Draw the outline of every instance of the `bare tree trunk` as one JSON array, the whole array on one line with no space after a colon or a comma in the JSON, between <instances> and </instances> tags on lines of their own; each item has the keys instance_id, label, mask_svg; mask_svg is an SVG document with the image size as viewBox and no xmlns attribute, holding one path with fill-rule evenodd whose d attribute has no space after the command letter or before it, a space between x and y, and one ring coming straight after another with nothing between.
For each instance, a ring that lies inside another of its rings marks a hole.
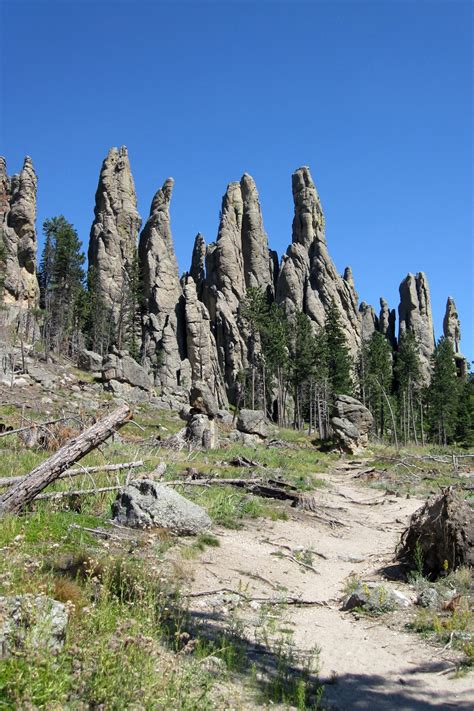
<instances>
[{"instance_id":1,"label":"bare tree trunk","mask_svg":"<svg viewBox=\"0 0 474 711\"><path fill-rule=\"evenodd\" d=\"M131 419L132 413L128 405L123 405L113 412L67 443L53 455L38 466L20 482L9 489L0 499L0 519L8 513L19 513L23 507L33 500L44 488L54 481L69 467L112 435L118 429Z\"/></svg>"}]
</instances>

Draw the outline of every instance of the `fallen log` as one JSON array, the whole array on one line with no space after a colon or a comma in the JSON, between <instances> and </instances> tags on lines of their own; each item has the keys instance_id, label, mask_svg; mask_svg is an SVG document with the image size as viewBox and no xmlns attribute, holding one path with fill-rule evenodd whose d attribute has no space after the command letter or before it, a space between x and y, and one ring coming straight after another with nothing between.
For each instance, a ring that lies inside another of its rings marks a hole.
<instances>
[{"instance_id":1,"label":"fallen log","mask_svg":"<svg viewBox=\"0 0 474 711\"><path fill-rule=\"evenodd\" d=\"M113 491L117 491L123 489L124 485L116 485L112 486L78 490L67 490L48 493L44 494L40 494L35 497L35 500L58 500L67 497L77 497L79 496L96 494Z\"/></svg>"},{"instance_id":2,"label":"fallen log","mask_svg":"<svg viewBox=\"0 0 474 711\"><path fill-rule=\"evenodd\" d=\"M0 438L3 437L20 433L33 429L38 429L45 428L50 425L71 420L76 420L77 422L78 418L74 416L67 416L43 422L32 422L28 426L24 426L20 428L14 429L9 429L7 428L0 432Z\"/></svg>"},{"instance_id":3,"label":"fallen log","mask_svg":"<svg viewBox=\"0 0 474 711\"><path fill-rule=\"evenodd\" d=\"M103 465L85 467L74 469L69 469L64 472L57 478L62 479L95 473L103 473L114 472L127 469L132 469L144 466L144 461L140 460L131 462ZM27 477L23 476L18 476L14 477L8 477L0 478L0 488L9 487L22 481Z\"/></svg>"},{"instance_id":4,"label":"fallen log","mask_svg":"<svg viewBox=\"0 0 474 711\"><path fill-rule=\"evenodd\" d=\"M54 481L73 464L111 436L131 419L132 415L130 408L125 404L68 442L49 458L38 466L20 482L8 489L0 498L0 519L8 513L19 513L23 507L36 498L44 488Z\"/></svg>"}]
</instances>

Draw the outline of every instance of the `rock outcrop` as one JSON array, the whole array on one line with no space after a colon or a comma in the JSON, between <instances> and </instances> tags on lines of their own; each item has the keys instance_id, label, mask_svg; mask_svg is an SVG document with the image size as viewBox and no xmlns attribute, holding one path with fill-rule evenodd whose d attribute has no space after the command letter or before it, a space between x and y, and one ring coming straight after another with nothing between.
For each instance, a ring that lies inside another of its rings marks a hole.
<instances>
[{"instance_id":1,"label":"rock outcrop","mask_svg":"<svg viewBox=\"0 0 474 711\"><path fill-rule=\"evenodd\" d=\"M380 298L379 328L379 330L387 339L393 348L395 348L397 343L396 338L395 331L396 313L394 309L390 310L388 304L384 298Z\"/></svg>"},{"instance_id":2,"label":"rock outcrop","mask_svg":"<svg viewBox=\"0 0 474 711\"><path fill-rule=\"evenodd\" d=\"M427 279L422 271L413 276L410 272L400 285L399 290L400 294L399 317L399 338L409 330L415 335L418 346L423 377L427 383L430 376L430 360L435 347L434 331L429 287Z\"/></svg>"},{"instance_id":3,"label":"rock outcrop","mask_svg":"<svg viewBox=\"0 0 474 711\"><path fill-rule=\"evenodd\" d=\"M25 308L38 306L39 288L36 274L37 254L37 239L35 226L36 214L37 179L31 158L26 156L21 173L8 178L5 159L0 156L0 242L3 242L3 302Z\"/></svg>"},{"instance_id":4,"label":"rock outcrop","mask_svg":"<svg viewBox=\"0 0 474 711\"><path fill-rule=\"evenodd\" d=\"M444 337L451 341L453 348L457 370L460 377L466 377L468 370L468 365L467 360L460 350L461 332L460 322L455 303L452 297L448 297L445 314L443 321L443 333Z\"/></svg>"},{"instance_id":5,"label":"rock outcrop","mask_svg":"<svg viewBox=\"0 0 474 711\"><path fill-rule=\"evenodd\" d=\"M189 273L195 284L198 297L201 299L205 281L206 244L202 234L198 233L195 239L193 248L191 265Z\"/></svg>"},{"instance_id":6,"label":"rock outcrop","mask_svg":"<svg viewBox=\"0 0 474 711\"><path fill-rule=\"evenodd\" d=\"M219 364L224 377L225 386L230 399L235 400L238 375L247 364L247 348L245 327L239 316L239 308L248 288L260 288L271 297L274 291L275 275L274 257L268 247L268 240L263 224L257 189L251 176L245 173L240 182L230 183L223 198L220 223L216 242L208 246L206 257L206 282L205 299L211 319L216 342Z\"/></svg>"},{"instance_id":7,"label":"rock outcrop","mask_svg":"<svg viewBox=\"0 0 474 711\"><path fill-rule=\"evenodd\" d=\"M363 301L359 307L359 311L361 319L361 337L364 342L370 340L374 332L379 331L379 321L374 309L372 306Z\"/></svg>"},{"instance_id":8,"label":"rock outcrop","mask_svg":"<svg viewBox=\"0 0 474 711\"><path fill-rule=\"evenodd\" d=\"M460 346L461 334L460 323L455 303L452 297L448 297L445 314L443 321L443 331L444 337L450 340L452 344L454 353L460 353Z\"/></svg>"},{"instance_id":9,"label":"rock outcrop","mask_svg":"<svg viewBox=\"0 0 474 711\"><path fill-rule=\"evenodd\" d=\"M95 201L95 218L91 229L88 256L89 266L89 277L116 329L129 293L136 257L137 236L142 222L137 209L137 203L135 189L126 147L122 145L121 149L111 148L102 165Z\"/></svg>"},{"instance_id":10,"label":"rock outcrop","mask_svg":"<svg viewBox=\"0 0 474 711\"><path fill-rule=\"evenodd\" d=\"M225 387L221 371L220 371L215 340L211 330L211 325L209 313L204 303L199 300L195 284L192 278L188 277L184 282L184 289L187 357L191 368L191 380L193 384L199 381L207 382L220 407L227 407L228 403Z\"/></svg>"},{"instance_id":11,"label":"rock outcrop","mask_svg":"<svg viewBox=\"0 0 474 711\"><path fill-rule=\"evenodd\" d=\"M162 387L167 388L190 383L189 365L185 358L184 300L182 292L172 238L170 219L170 205L174 183L170 177L156 193L151 204L150 215L140 236L139 247L139 258L142 276L145 311L143 322L143 353L145 361L156 374L156 380Z\"/></svg>"},{"instance_id":12,"label":"rock outcrop","mask_svg":"<svg viewBox=\"0 0 474 711\"><path fill-rule=\"evenodd\" d=\"M355 356L361 343L361 320L358 309L358 297L355 289L351 270L347 268L343 277L339 275L328 252L325 235L325 222L320 200L308 167L301 167L293 174L292 185L294 204L294 215L292 233L292 242L282 260L276 291L276 299L290 315L297 311L304 311L318 327L323 327L326 315L333 301L338 310L350 352Z\"/></svg>"}]
</instances>

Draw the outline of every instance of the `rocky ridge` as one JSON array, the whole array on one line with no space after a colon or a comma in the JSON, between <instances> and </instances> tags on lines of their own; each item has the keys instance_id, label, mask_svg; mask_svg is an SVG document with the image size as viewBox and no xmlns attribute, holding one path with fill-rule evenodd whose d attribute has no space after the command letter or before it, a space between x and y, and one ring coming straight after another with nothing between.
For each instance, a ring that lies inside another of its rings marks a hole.
<instances>
[{"instance_id":1,"label":"rocky ridge","mask_svg":"<svg viewBox=\"0 0 474 711\"><path fill-rule=\"evenodd\" d=\"M163 397L181 395L184 401L193 383L205 380L222 408L239 398L239 376L249 363L249 335L240 314L248 288L260 288L270 300L284 307L289 316L301 310L310 318L316 330L323 326L329 309L336 305L351 355L356 357L363 342L378 330L397 349L395 330L396 314L381 297L379 315L371 305L359 301L350 267L339 275L327 247L323 208L308 166L300 167L292 176L294 211L291 243L280 261L270 248L254 179L245 173L239 182L230 182L223 197L217 240L207 246L200 232L195 239L189 273L180 278L172 239L170 205L175 181L169 177L154 195L148 219L138 239L141 222L127 148L111 148L100 171L89 247L89 276L107 313L117 325L133 272L138 266L141 277L143 305L141 335L141 362L149 387L159 386ZM4 159L0 159L0 228L4 246L5 281L2 299L4 303L36 307L39 293L36 275L36 174L28 157L20 175L8 178ZM435 345L429 286L424 272L407 276L400 285L399 338L408 331L414 334L420 349L424 378L429 379L429 364ZM460 372L466 366L460 351L460 325L454 301L449 297L444 323L444 335L452 341ZM125 370L115 363L115 373ZM111 376L111 384L122 382Z\"/></svg>"}]
</instances>

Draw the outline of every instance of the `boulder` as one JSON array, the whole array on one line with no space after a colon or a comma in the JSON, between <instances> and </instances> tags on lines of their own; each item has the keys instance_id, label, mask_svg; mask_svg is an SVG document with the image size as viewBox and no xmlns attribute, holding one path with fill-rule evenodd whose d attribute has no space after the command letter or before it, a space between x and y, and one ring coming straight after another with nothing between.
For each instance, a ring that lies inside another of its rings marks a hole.
<instances>
[{"instance_id":1,"label":"boulder","mask_svg":"<svg viewBox=\"0 0 474 711\"><path fill-rule=\"evenodd\" d=\"M161 527L182 535L195 535L209 528L211 524L211 520L203 508L195 504L168 487L150 480L133 481L119 494L112 506L113 519L119 524L134 528Z\"/></svg>"},{"instance_id":2,"label":"boulder","mask_svg":"<svg viewBox=\"0 0 474 711\"><path fill-rule=\"evenodd\" d=\"M372 582L360 582L357 587L348 594L343 603L342 609L348 611L358 608L362 608L375 613L381 613L391 611L397 608L405 608L411 605L410 599L397 590L388 588L382 585Z\"/></svg>"},{"instance_id":3,"label":"boulder","mask_svg":"<svg viewBox=\"0 0 474 711\"><path fill-rule=\"evenodd\" d=\"M216 423L214 418L210 418L205 414L201 413L197 413L191 410L187 418L187 423L185 435L185 439L193 448L215 449L218 445L218 437Z\"/></svg>"},{"instance_id":4,"label":"boulder","mask_svg":"<svg viewBox=\"0 0 474 711\"><path fill-rule=\"evenodd\" d=\"M268 428L264 412L259 410L241 409L237 418L237 429L241 432L249 434L257 435L262 438L268 437Z\"/></svg>"},{"instance_id":5,"label":"boulder","mask_svg":"<svg viewBox=\"0 0 474 711\"><path fill-rule=\"evenodd\" d=\"M373 417L369 410L359 401L355 398L342 394L338 394L335 398L333 409L334 414L331 418L331 425L335 439L342 449L351 453L355 453L368 443L368 434L373 423Z\"/></svg>"},{"instance_id":6,"label":"boulder","mask_svg":"<svg viewBox=\"0 0 474 711\"><path fill-rule=\"evenodd\" d=\"M11 655L26 646L51 653L56 653L62 648L68 619L68 612L65 605L44 595L25 594L16 596L0 597L0 659Z\"/></svg>"},{"instance_id":7,"label":"boulder","mask_svg":"<svg viewBox=\"0 0 474 711\"><path fill-rule=\"evenodd\" d=\"M216 417L218 410L217 403L213 394L208 386L204 383L195 383L191 388L189 401L192 409L198 412L203 413L212 418Z\"/></svg>"},{"instance_id":8,"label":"boulder","mask_svg":"<svg viewBox=\"0 0 474 711\"><path fill-rule=\"evenodd\" d=\"M103 359L99 354L89 350L84 349L79 352L78 359L78 367L81 369L92 372L100 372L102 369L102 363Z\"/></svg>"},{"instance_id":9,"label":"boulder","mask_svg":"<svg viewBox=\"0 0 474 711\"><path fill-rule=\"evenodd\" d=\"M122 351L118 354L109 354L104 359L102 367L102 376L105 381L117 381L120 383L124 383L143 390L148 390L152 389L152 383L147 371L125 352Z\"/></svg>"},{"instance_id":10,"label":"boulder","mask_svg":"<svg viewBox=\"0 0 474 711\"><path fill-rule=\"evenodd\" d=\"M449 486L439 495L431 497L412 515L409 525L402 535L397 552L397 558L410 567L420 569L424 576L432 580L464 565L470 567L474 565L474 511L469 504Z\"/></svg>"}]
</instances>

